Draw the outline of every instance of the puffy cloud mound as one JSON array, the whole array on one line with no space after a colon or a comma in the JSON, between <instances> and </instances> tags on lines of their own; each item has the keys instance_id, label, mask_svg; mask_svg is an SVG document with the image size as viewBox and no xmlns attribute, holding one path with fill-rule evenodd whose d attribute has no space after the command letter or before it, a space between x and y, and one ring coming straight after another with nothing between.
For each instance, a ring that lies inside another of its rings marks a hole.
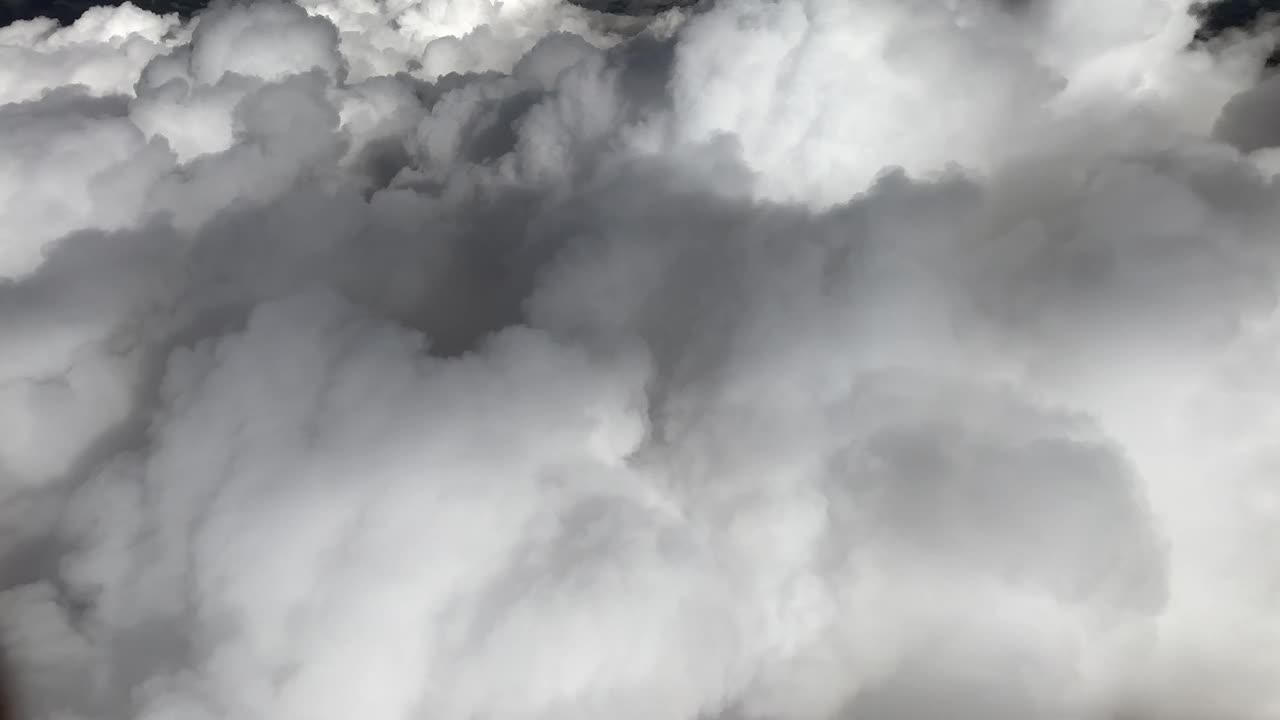
<instances>
[{"instance_id":1,"label":"puffy cloud mound","mask_svg":"<svg viewBox=\"0 0 1280 720\"><path fill-rule=\"evenodd\" d=\"M1280 193L1275 81L1260 76L1267 30L1189 48L1195 20L1184 1L720 0L619 19L564 0L254 0L216 3L189 22L125 6L94 9L66 28L41 19L0 28L0 638L26 717L62 720L476 720L1269 720L1280 714L1280 489Z\"/></svg>"}]
</instances>

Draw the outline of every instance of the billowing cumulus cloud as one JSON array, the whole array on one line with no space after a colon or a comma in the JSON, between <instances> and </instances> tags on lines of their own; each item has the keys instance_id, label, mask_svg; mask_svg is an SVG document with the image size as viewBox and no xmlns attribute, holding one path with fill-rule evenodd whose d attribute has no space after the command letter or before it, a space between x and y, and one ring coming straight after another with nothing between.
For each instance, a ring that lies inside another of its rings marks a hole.
<instances>
[{"instance_id":1,"label":"billowing cumulus cloud","mask_svg":"<svg viewBox=\"0 0 1280 720\"><path fill-rule=\"evenodd\" d=\"M253 1L216 3L189 21L124 6L96 8L67 28L41 19L0 28L0 638L27 717L63 720L474 720L1266 720L1280 714L1280 495L1274 480L1280 461L1280 212L1274 82L1260 76L1266 30L1189 47L1195 21L1182 1L715 0L627 19L561 0Z\"/></svg>"}]
</instances>

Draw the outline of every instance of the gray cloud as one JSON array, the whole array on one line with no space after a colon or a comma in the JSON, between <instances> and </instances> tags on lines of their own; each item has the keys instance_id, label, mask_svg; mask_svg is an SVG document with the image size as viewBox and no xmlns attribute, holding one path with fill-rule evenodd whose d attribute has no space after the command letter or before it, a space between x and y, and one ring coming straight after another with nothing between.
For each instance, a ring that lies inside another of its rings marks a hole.
<instances>
[{"instance_id":1,"label":"gray cloud","mask_svg":"<svg viewBox=\"0 0 1280 720\"><path fill-rule=\"evenodd\" d=\"M1276 712L1280 631L1275 616L1274 390L1278 204L1262 86L1251 69L1258 43L1187 52L1190 17L1178 2L1043 3L1013 14L999 3L730 1L621 21L557 1L380 3L219 4L186 24L129 7L97 9L66 29L38 20L1 30L0 114L0 636L32 718L852 718L1269 718Z\"/></svg>"}]
</instances>

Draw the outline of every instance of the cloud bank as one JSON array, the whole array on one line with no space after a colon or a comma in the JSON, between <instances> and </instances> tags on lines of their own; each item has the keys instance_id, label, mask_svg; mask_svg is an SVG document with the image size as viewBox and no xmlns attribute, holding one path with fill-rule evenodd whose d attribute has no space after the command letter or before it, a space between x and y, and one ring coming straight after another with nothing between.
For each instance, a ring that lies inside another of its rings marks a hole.
<instances>
[{"instance_id":1,"label":"cloud bank","mask_svg":"<svg viewBox=\"0 0 1280 720\"><path fill-rule=\"evenodd\" d=\"M720 0L640 18L613 18L561 0L256 0L216 4L189 22L125 6L96 8L67 28L41 19L0 28L0 635L28 718L83 720L481 720L1264 720L1280 716L1280 488L1280 381L1280 162L1275 81L1258 75L1271 39L1255 33L1188 48L1195 21L1184 1Z\"/></svg>"}]
</instances>

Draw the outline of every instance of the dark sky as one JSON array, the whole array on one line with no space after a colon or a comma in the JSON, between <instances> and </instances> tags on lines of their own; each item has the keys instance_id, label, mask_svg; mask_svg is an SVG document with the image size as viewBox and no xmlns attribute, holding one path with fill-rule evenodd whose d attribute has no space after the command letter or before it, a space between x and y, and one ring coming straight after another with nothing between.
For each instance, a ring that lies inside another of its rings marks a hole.
<instances>
[{"instance_id":1,"label":"dark sky","mask_svg":"<svg viewBox=\"0 0 1280 720\"><path fill-rule=\"evenodd\" d=\"M1203 39L1214 35L1228 28L1248 26L1264 13L1280 11L1280 0L1219 0L1215 2L1202 3L1198 12L1202 19L1201 30L1196 36Z\"/></svg>"},{"instance_id":2,"label":"dark sky","mask_svg":"<svg viewBox=\"0 0 1280 720\"><path fill-rule=\"evenodd\" d=\"M68 24L76 19L88 8L99 5L115 5L122 4L124 0L0 0L0 26L7 25L17 20L42 16L53 17L63 24ZM160 13L179 12L187 15L202 8L207 4L207 0L131 0L134 4L144 9Z\"/></svg>"}]
</instances>

